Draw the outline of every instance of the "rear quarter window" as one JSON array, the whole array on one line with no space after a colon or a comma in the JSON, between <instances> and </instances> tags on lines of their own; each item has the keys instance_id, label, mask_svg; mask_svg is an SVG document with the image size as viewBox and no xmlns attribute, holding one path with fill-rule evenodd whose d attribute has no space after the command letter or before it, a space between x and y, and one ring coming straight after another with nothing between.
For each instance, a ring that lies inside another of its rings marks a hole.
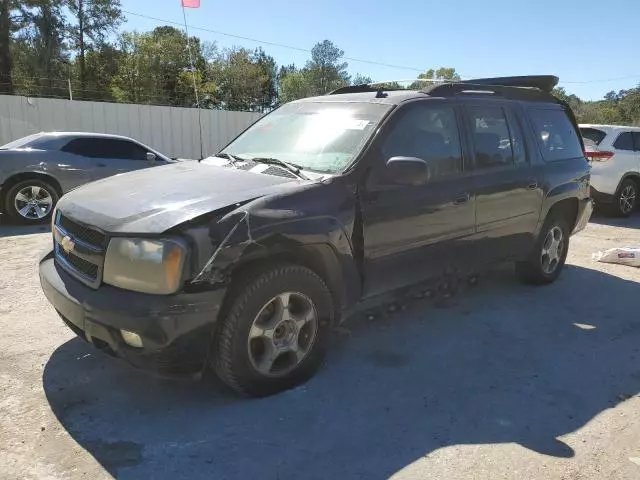
<instances>
[{"instance_id":1,"label":"rear quarter window","mask_svg":"<svg viewBox=\"0 0 640 480\"><path fill-rule=\"evenodd\" d=\"M582 157L584 156L579 138L576 130L563 109L553 109L531 108L528 112L533 122L537 141L541 151L544 160L550 162Z\"/></svg>"}]
</instances>

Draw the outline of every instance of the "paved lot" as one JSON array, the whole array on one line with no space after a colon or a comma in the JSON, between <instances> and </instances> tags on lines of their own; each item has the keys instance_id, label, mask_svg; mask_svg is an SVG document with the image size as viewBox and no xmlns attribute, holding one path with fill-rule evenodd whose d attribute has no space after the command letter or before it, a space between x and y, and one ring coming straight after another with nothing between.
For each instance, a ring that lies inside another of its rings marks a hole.
<instances>
[{"instance_id":1,"label":"paved lot","mask_svg":"<svg viewBox=\"0 0 640 480\"><path fill-rule=\"evenodd\" d=\"M596 218L586 231L573 239L567 269L557 284L537 289L516 284L508 268L481 277L478 287L465 290L448 305L437 307L424 300L395 315L378 319L354 319L336 337L327 367L306 386L265 400L238 400L212 381L200 383L166 382L152 379L94 351L70 334L43 298L37 279L36 260L51 240L34 228L0 227L0 477L38 479L164 478L215 479L379 479L391 477L401 479L639 479L640 471L640 269L591 263L591 252L614 246L640 244L640 215L627 222Z\"/></svg>"}]
</instances>

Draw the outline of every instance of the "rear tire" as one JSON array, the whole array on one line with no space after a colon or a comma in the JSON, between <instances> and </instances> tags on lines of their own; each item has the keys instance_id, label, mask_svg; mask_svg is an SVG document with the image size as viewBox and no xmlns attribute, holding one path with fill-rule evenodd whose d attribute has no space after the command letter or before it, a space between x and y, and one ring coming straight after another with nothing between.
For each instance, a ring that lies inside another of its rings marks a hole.
<instances>
[{"instance_id":1,"label":"rear tire","mask_svg":"<svg viewBox=\"0 0 640 480\"><path fill-rule=\"evenodd\" d=\"M630 216L635 210L637 206L638 196L638 185L633 179L626 179L621 184L614 198L614 202L610 205L608 210L613 216L625 218Z\"/></svg>"},{"instance_id":2,"label":"rear tire","mask_svg":"<svg viewBox=\"0 0 640 480\"><path fill-rule=\"evenodd\" d=\"M334 309L331 295L323 280L307 267L290 264L280 264L264 270L251 278L242 279L238 290L233 292L212 345L212 366L218 377L238 394L260 397L270 395L295 387L311 378L322 365L326 352Z\"/></svg>"},{"instance_id":3,"label":"rear tire","mask_svg":"<svg viewBox=\"0 0 640 480\"><path fill-rule=\"evenodd\" d=\"M37 224L47 221L51 215L59 198L57 191L52 185L44 181L37 179L28 179L20 182L10 188L4 200L5 210L7 214L13 220L25 224Z\"/></svg>"},{"instance_id":4,"label":"rear tire","mask_svg":"<svg viewBox=\"0 0 640 480\"><path fill-rule=\"evenodd\" d=\"M523 283L540 285L553 283L558 277L563 269L568 251L570 231L567 221L564 217L552 213L547 217L528 260L516 262L515 269L517 275Z\"/></svg>"}]
</instances>

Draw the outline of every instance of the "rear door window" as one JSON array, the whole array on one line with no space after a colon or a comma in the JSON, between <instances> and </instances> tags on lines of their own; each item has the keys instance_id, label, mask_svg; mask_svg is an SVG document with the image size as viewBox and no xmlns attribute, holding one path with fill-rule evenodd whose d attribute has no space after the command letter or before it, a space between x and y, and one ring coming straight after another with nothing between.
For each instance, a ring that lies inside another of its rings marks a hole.
<instances>
[{"instance_id":1,"label":"rear door window","mask_svg":"<svg viewBox=\"0 0 640 480\"><path fill-rule=\"evenodd\" d=\"M137 144L130 141L118 139L102 139L101 144L104 157L107 158L131 160L146 160L147 151L142 147Z\"/></svg>"},{"instance_id":2,"label":"rear door window","mask_svg":"<svg viewBox=\"0 0 640 480\"><path fill-rule=\"evenodd\" d=\"M541 151L544 160L550 162L582 157L584 156L578 134L572 123L563 109L553 109L531 108L528 111L534 125L537 141Z\"/></svg>"},{"instance_id":3,"label":"rear door window","mask_svg":"<svg viewBox=\"0 0 640 480\"><path fill-rule=\"evenodd\" d=\"M634 151L634 145L632 132L622 132L617 138L613 144L613 147L617 150Z\"/></svg>"},{"instance_id":4,"label":"rear door window","mask_svg":"<svg viewBox=\"0 0 640 480\"><path fill-rule=\"evenodd\" d=\"M633 132L634 144L635 151L640 151L640 132Z\"/></svg>"},{"instance_id":5,"label":"rear door window","mask_svg":"<svg viewBox=\"0 0 640 480\"><path fill-rule=\"evenodd\" d=\"M605 131L599 129L588 127L581 127L580 130L581 134L585 141L585 145L597 146L603 141L607 134Z\"/></svg>"},{"instance_id":6,"label":"rear door window","mask_svg":"<svg viewBox=\"0 0 640 480\"><path fill-rule=\"evenodd\" d=\"M481 107L468 107L475 150L476 169L488 169L497 167L524 164L528 162L522 127L518 119L512 111L507 112L503 108L496 106L485 106Z\"/></svg>"}]
</instances>

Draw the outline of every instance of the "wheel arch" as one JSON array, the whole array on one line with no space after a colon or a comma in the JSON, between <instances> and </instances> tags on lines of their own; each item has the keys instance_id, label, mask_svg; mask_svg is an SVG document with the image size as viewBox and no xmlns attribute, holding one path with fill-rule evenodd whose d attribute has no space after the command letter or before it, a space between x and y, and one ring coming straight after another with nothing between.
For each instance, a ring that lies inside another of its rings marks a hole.
<instances>
[{"instance_id":1,"label":"wheel arch","mask_svg":"<svg viewBox=\"0 0 640 480\"><path fill-rule=\"evenodd\" d=\"M569 232L572 232L575 228L579 211L579 200L575 197L567 197L559 200L551 205L547 214L546 218L548 218L552 215L559 215L566 219L569 227Z\"/></svg>"},{"instance_id":2,"label":"wheel arch","mask_svg":"<svg viewBox=\"0 0 640 480\"><path fill-rule=\"evenodd\" d=\"M639 191L640 191L640 172L627 172L627 173L623 175L616 189L616 195L618 195L622 186L623 183L627 180L633 180L635 183Z\"/></svg>"},{"instance_id":3,"label":"wheel arch","mask_svg":"<svg viewBox=\"0 0 640 480\"><path fill-rule=\"evenodd\" d=\"M27 171L14 174L7 178L7 179L2 186L2 195L0 195L0 210L4 212L5 206L5 199L10 189L22 181L31 180L39 180L51 184L60 198L63 194L63 190L61 185L56 178L49 174L40 172Z\"/></svg>"},{"instance_id":4,"label":"wheel arch","mask_svg":"<svg viewBox=\"0 0 640 480\"><path fill-rule=\"evenodd\" d=\"M227 298L232 298L237 290L243 286L247 279L253 278L255 274L278 264L289 263L300 265L308 268L319 276L326 284L334 300L334 321L339 321L341 311L354 305L359 297L360 287L359 275L352 259L344 259L330 243L317 243L285 248L267 248L258 250L254 253L250 253L241 257L229 275L229 285Z\"/></svg>"}]
</instances>

